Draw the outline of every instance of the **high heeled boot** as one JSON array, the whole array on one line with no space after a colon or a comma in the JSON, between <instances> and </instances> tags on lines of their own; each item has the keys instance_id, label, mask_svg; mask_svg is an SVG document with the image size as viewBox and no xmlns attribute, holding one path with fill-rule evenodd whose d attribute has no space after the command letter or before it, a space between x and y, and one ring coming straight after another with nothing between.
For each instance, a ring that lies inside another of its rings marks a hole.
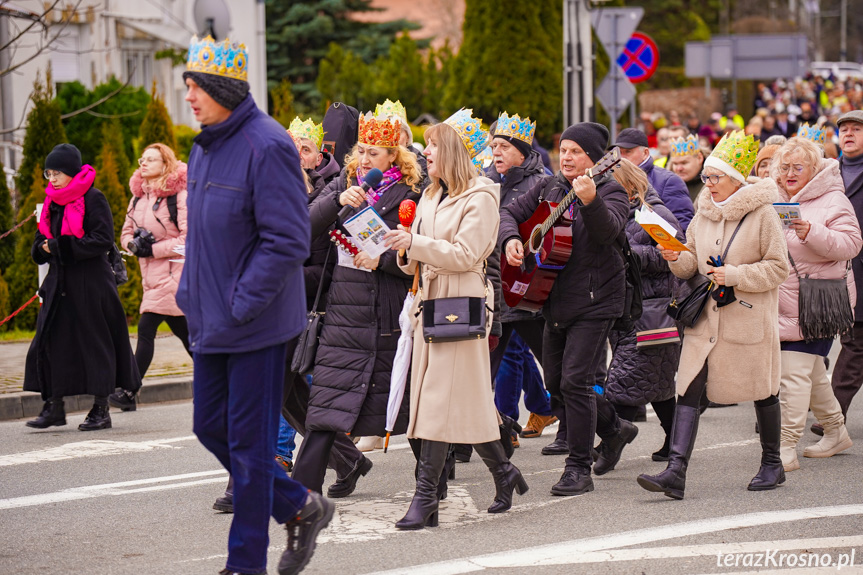
<instances>
[{"instance_id":1,"label":"high heeled boot","mask_svg":"<svg viewBox=\"0 0 863 575\"><path fill-rule=\"evenodd\" d=\"M456 452L455 445L450 444L448 450L445 464L440 476L437 487L438 500L446 499L448 494L448 480L454 480L455 476ZM423 440L417 439L410 439L408 440L417 462L415 466L415 479L418 478L419 468L419 461L421 454L421 447Z\"/></svg>"},{"instance_id":2,"label":"high heeled boot","mask_svg":"<svg viewBox=\"0 0 863 575\"><path fill-rule=\"evenodd\" d=\"M36 419L26 422L26 426L39 429L44 429L53 426L62 426L67 424L65 416L64 404L63 400L49 400L46 401L40 414Z\"/></svg>"},{"instance_id":3,"label":"high heeled boot","mask_svg":"<svg viewBox=\"0 0 863 575\"><path fill-rule=\"evenodd\" d=\"M417 530L426 527L438 527L438 506L439 502L437 488L440 477L445 465L449 447L448 443L426 440L422 440L418 464L416 490L408 511L404 517L395 524L396 528L406 530Z\"/></svg>"},{"instance_id":4,"label":"high heeled boot","mask_svg":"<svg viewBox=\"0 0 863 575\"><path fill-rule=\"evenodd\" d=\"M697 434L700 412L699 408L695 408L678 404L675 408L674 422L672 428L670 450L668 464L665 470L656 475L640 474L637 479L638 484L648 491L664 493L668 497L680 500L684 497L686 471L692 452Z\"/></svg>"},{"instance_id":5,"label":"high heeled boot","mask_svg":"<svg viewBox=\"0 0 863 575\"><path fill-rule=\"evenodd\" d=\"M507 458L500 440L479 444L475 444L474 448L493 475L496 491L494 501L488 509L488 513L499 513L507 511L512 505L513 493L514 489L521 495L527 492L529 487L519 470Z\"/></svg>"},{"instance_id":6,"label":"high heeled boot","mask_svg":"<svg viewBox=\"0 0 863 575\"><path fill-rule=\"evenodd\" d=\"M753 491L772 490L786 481L784 468L780 454L781 432L781 408L778 400L769 406L759 406L757 401L755 405L757 419L760 431L759 435L762 448L761 466L758 472L748 485L748 490Z\"/></svg>"}]
</instances>

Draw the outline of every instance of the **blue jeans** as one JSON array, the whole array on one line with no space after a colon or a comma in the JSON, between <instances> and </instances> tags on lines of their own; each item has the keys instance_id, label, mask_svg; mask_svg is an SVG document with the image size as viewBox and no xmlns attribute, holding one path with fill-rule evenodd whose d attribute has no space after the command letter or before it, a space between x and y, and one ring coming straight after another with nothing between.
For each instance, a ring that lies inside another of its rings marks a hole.
<instances>
[{"instance_id":1,"label":"blue jeans","mask_svg":"<svg viewBox=\"0 0 863 575\"><path fill-rule=\"evenodd\" d=\"M280 415L279 421L278 438L276 449L276 454L281 456L289 460L293 460L293 453L296 446L295 440L296 430Z\"/></svg>"},{"instance_id":2,"label":"blue jeans","mask_svg":"<svg viewBox=\"0 0 863 575\"><path fill-rule=\"evenodd\" d=\"M514 330L511 336L508 346L500 364L495 381L495 403L498 410L502 413L516 420L519 416L519 401L522 390L525 394L524 401L527 409L532 413L545 416L552 414L549 397L537 368L535 360L526 344Z\"/></svg>"},{"instance_id":3,"label":"blue jeans","mask_svg":"<svg viewBox=\"0 0 863 575\"><path fill-rule=\"evenodd\" d=\"M290 478L283 467L274 460L286 358L295 345L294 341L250 352L233 354L194 354L194 405L193 430L201 442L231 474L234 480L234 513L229 535L227 568L233 571L253 573L266 571L270 515L280 524L293 519L306 502L307 490L303 485Z\"/></svg>"}]
</instances>

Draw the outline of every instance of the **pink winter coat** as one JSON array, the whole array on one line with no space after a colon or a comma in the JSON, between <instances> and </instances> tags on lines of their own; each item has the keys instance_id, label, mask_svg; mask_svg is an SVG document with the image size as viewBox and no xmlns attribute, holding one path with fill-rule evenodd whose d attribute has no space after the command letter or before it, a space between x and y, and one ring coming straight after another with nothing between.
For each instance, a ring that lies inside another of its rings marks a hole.
<instances>
[{"instance_id":1,"label":"pink winter coat","mask_svg":"<svg viewBox=\"0 0 863 575\"><path fill-rule=\"evenodd\" d=\"M176 304L175 298L183 266L183 262L172 262L171 259L183 259L180 255L173 251L176 246L184 245L187 231L186 186L187 165L181 161L176 172L166 179L166 190L151 190L147 182L141 177L140 170L136 170L130 180L130 186L133 196L127 210L127 214L121 234L121 244L124 249L132 239L135 228L142 227L152 232L157 241L152 247L153 257L139 258L144 291L140 311L172 316L183 316L182 312ZM179 228L171 222L169 211L165 198L172 195L177 195L177 216ZM154 213L153 207L160 198L159 206ZM140 198L134 208L135 198Z\"/></svg>"},{"instance_id":2,"label":"pink winter coat","mask_svg":"<svg viewBox=\"0 0 863 575\"><path fill-rule=\"evenodd\" d=\"M836 279L845 276L847 262L857 255L863 245L861 230L851 203L846 196L838 161L831 159L822 159L816 173L805 187L791 198L781 187L779 191L782 202L799 202L801 219L811 222L811 228L805 239L801 240L790 226L784 230L789 251L800 274L816 279ZM779 313L780 341L799 341L804 339L798 324L798 304L799 284L797 275L792 267L786 280L779 288ZM857 298L853 273L848 271L847 282L852 309Z\"/></svg>"}]
</instances>

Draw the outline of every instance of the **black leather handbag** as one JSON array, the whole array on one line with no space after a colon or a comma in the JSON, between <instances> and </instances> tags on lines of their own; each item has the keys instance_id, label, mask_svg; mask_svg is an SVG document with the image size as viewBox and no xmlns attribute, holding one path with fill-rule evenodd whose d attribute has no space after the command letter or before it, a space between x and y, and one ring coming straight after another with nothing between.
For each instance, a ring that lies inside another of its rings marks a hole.
<instances>
[{"instance_id":1,"label":"black leather handbag","mask_svg":"<svg viewBox=\"0 0 863 575\"><path fill-rule=\"evenodd\" d=\"M307 324L299 336L291 363L291 371L303 375L311 374L314 369L320 334L323 326L325 311L317 311L324 281L325 274L322 275L311 311L307 314ZM332 247L327 251L323 265L325 271Z\"/></svg>"},{"instance_id":2,"label":"black leather handbag","mask_svg":"<svg viewBox=\"0 0 863 575\"><path fill-rule=\"evenodd\" d=\"M118 247L115 242L108 254L108 260L115 278L115 284L118 286L128 282L128 274L126 266Z\"/></svg>"},{"instance_id":3,"label":"black leather handbag","mask_svg":"<svg viewBox=\"0 0 863 575\"><path fill-rule=\"evenodd\" d=\"M488 280L484 272L483 277L485 284L485 292L483 297L457 297L423 300L420 304L418 312L422 316L423 338L427 343L435 343L459 341L475 339L482 339L486 337L487 313L493 311L487 306L488 288ZM423 284L420 280L420 291Z\"/></svg>"}]
</instances>

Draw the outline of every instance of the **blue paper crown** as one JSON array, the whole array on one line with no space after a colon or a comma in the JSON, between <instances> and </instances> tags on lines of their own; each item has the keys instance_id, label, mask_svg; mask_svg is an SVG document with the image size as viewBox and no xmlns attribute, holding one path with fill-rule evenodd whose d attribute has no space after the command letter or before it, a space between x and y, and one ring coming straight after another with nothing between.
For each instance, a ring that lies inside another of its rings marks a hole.
<instances>
[{"instance_id":1,"label":"blue paper crown","mask_svg":"<svg viewBox=\"0 0 863 575\"><path fill-rule=\"evenodd\" d=\"M671 141L671 156L675 157L691 155L695 155L699 152L698 143L698 138L694 135L690 135L685 138L678 138Z\"/></svg>"},{"instance_id":2,"label":"blue paper crown","mask_svg":"<svg viewBox=\"0 0 863 575\"><path fill-rule=\"evenodd\" d=\"M454 128L462 140L472 160L487 146L488 132L482 128L480 120L476 119L472 117L472 109L467 109L463 108L445 120L444 123Z\"/></svg>"},{"instance_id":3,"label":"blue paper crown","mask_svg":"<svg viewBox=\"0 0 863 575\"><path fill-rule=\"evenodd\" d=\"M520 118L518 114L510 116L504 111L498 118L494 134L496 136L504 136L514 138L522 141L530 145L533 140L536 127L536 123L530 121L530 117Z\"/></svg>"},{"instance_id":4,"label":"blue paper crown","mask_svg":"<svg viewBox=\"0 0 863 575\"><path fill-rule=\"evenodd\" d=\"M248 52L244 44L233 43L227 38L221 42L215 42L213 37L209 35L199 41L197 36L193 36L190 42L186 71L210 74L248 82Z\"/></svg>"},{"instance_id":5,"label":"blue paper crown","mask_svg":"<svg viewBox=\"0 0 863 575\"><path fill-rule=\"evenodd\" d=\"M821 129L816 126L810 126L808 123L800 126L797 133L797 137L805 138L823 146L825 141L825 130Z\"/></svg>"}]
</instances>

